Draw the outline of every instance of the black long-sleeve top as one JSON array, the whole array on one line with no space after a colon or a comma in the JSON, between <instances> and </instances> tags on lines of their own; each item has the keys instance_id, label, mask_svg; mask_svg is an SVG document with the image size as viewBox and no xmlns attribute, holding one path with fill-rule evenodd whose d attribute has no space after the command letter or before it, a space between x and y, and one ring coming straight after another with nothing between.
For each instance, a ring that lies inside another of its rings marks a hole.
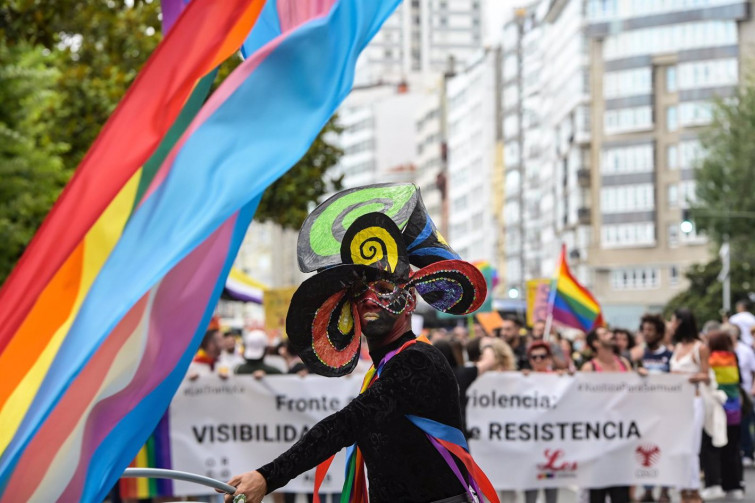
<instances>
[{"instance_id":1,"label":"black long-sleeve top","mask_svg":"<svg viewBox=\"0 0 755 503\"><path fill-rule=\"evenodd\" d=\"M267 491L274 491L299 474L316 466L341 449L356 442L364 457L369 484L370 503L429 502L461 494L466 491L450 468L422 431L404 416L410 414L426 418L461 429L462 425L457 384L451 368L441 353L429 344L419 343L410 346L393 357L385 366L380 377L372 386L342 409L319 422L288 450L276 459L258 470L267 481ZM413 333L408 332L392 343L369 354L376 366L385 355L415 337Z\"/></svg>"}]
</instances>

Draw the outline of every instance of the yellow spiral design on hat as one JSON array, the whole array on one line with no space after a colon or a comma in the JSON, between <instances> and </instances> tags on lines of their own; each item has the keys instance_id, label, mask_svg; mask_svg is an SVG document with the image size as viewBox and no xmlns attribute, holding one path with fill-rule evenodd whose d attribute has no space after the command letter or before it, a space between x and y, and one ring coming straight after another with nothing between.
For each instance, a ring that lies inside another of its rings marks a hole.
<instances>
[{"instance_id":1,"label":"yellow spiral design on hat","mask_svg":"<svg viewBox=\"0 0 755 503\"><path fill-rule=\"evenodd\" d=\"M383 260L387 262L389 268L388 272L395 272L398 261L398 249L397 244L389 232L381 227L368 227L356 233L350 245L350 251L352 260L354 264L370 265Z\"/></svg>"}]
</instances>

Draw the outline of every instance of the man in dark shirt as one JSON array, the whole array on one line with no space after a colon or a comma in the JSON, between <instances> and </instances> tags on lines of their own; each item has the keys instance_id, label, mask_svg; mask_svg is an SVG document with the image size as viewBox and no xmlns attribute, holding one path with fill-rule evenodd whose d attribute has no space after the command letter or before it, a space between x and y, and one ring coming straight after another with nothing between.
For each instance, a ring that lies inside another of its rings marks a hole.
<instances>
[{"instance_id":1,"label":"man in dark shirt","mask_svg":"<svg viewBox=\"0 0 755 503\"><path fill-rule=\"evenodd\" d=\"M662 343L665 333L665 323L662 317L657 314L645 314L641 319L640 327L644 340L646 346L640 363L641 365L639 372L642 375L668 373L670 372L670 363L673 353ZM645 486L644 492L640 499L643 502L654 502L653 490L653 486ZM661 503L666 503L671 501L668 487L662 487L658 501Z\"/></svg>"},{"instance_id":2,"label":"man in dark shirt","mask_svg":"<svg viewBox=\"0 0 755 503\"><path fill-rule=\"evenodd\" d=\"M363 193L380 196L381 206L399 190L409 201L398 199L393 202L408 205L409 222L400 230L393 220L380 212L365 214L354 220L341 239L340 265L315 261L320 273L304 282L293 296L287 319L287 332L310 371L333 376L351 372L358 356L360 334L364 334L375 370L368 372L362 393L344 408L319 422L285 453L259 469L236 476L228 482L251 503L259 503L265 494L286 484L290 479L328 460L343 447L355 446L363 459L369 481L369 502L468 502L480 486L492 489L478 473L473 479L469 473L476 470L468 455L445 443L428 425L458 434L464 447L458 385L445 357L423 337L418 339L411 330L411 315L417 303L416 292L437 309L458 314L475 311L485 298L484 277L470 264L459 260L434 228L413 185L384 185L341 192L353 202ZM309 228L333 228L331 221L322 226L309 221L330 214L329 207L342 205L338 195L317 208L303 226L299 241L300 267L307 273L307 261L312 255L306 244L317 241L307 234ZM365 255L378 258L370 263L361 256L367 245L374 246ZM415 264L416 258L422 268L410 275L409 263ZM424 252L413 255L407 251L408 243L415 251L424 244ZM402 222L401 212L392 218ZM427 257L437 253L441 260ZM333 217L345 220L339 213Z\"/></svg>"},{"instance_id":3,"label":"man in dark shirt","mask_svg":"<svg viewBox=\"0 0 755 503\"><path fill-rule=\"evenodd\" d=\"M665 323L662 317L656 314L646 314L642 317L640 327L644 340L646 346L641 361L641 367L645 370L641 373L657 374L670 372L670 363L673 353L662 343L665 333Z\"/></svg>"}]
</instances>

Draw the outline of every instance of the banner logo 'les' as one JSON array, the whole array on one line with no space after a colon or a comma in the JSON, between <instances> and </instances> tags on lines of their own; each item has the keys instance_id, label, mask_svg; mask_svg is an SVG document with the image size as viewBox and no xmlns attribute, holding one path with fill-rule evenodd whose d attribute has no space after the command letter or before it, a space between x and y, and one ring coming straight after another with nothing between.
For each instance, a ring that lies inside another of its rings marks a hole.
<instances>
[{"instance_id":1,"label":"banner logo 'les'","mask_svg":"<svg viewBox=\"0 0 755 503\"><path fill-rule=\"evenodd\" d=\"M550 450L552 449L547 449L543 452L547 462L537 465L538 470L550 472L559 472L576 471L578 467L577 462L570 462L563 459L565 455L564 451L561 449Z\"/></svg>"}]
</instances>

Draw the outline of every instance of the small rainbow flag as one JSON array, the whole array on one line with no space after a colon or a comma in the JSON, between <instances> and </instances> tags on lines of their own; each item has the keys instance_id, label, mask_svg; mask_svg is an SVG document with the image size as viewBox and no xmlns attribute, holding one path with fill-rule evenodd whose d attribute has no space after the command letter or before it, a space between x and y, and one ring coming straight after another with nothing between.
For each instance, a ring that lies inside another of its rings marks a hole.
<instances>
[{"instance_id":1,"label":"small rainbow flag","mask_svg":"<svg viewBox=\"0 0 755 503\"><path fill-rule=\"evenodd\" d=\"M172 468L172 463L170 447L170 439L169 412L166 412L155 429L129 466L139 468L157 468L168 469ZM169 496L173 496L173 482L169 479L123 478L119 482L119 489L121 498L126 498L142 499Z\"/></svg>"},{"instance_id":2,"label":"small rainbow flag","mask_svg":"<svg viewBox=\"0 0 755 503\"><path fill-rule=\"evenodd\" d=\"M558 265L551 285L549 301L549 312L553 320L567 326L577 328L586 332L604 323L600 306L589 290L582 286L572 275L566 260L566 248L563 244Z\"/></svg>"}]
</instances>

